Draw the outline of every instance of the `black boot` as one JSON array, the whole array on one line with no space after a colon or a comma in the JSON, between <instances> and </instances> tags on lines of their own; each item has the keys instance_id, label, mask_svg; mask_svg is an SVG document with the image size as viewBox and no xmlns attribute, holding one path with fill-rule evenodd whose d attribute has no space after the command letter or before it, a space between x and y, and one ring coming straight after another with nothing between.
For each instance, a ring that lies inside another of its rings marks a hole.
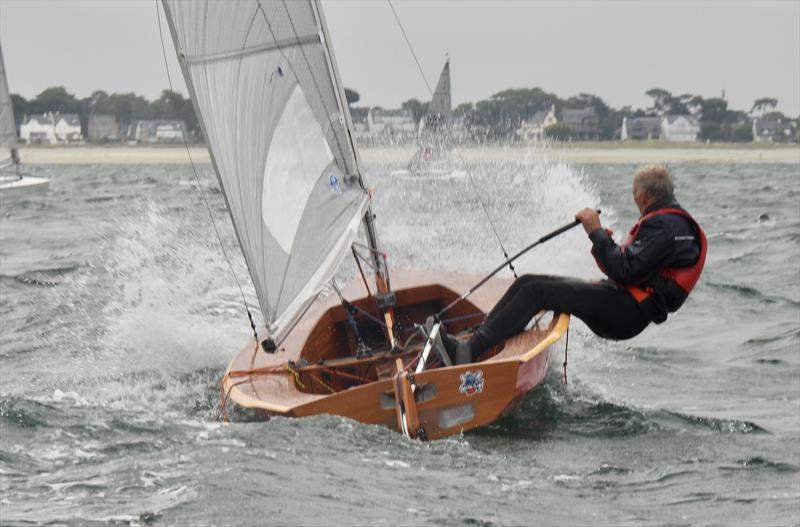
<instances>
[{"instance_id":1,"label":"black boot","mask_svg":"<svg viewBox=\"0 0 800 527\"><path fill-rule=\"evenodd\" d=\"M482 355L493 345L494 341L490 330L483 324L475 331L469 341L469 350L471 355L470 362L472 362Z\"/></svg>"},{"instance_id":2,"label":"black boot","mask_svg":"<svg viewBox=\"0 0 800 527\"><path fill-rule=\"evenodd\" d=\"M451 361L455 365L467 364L473 362L473 355L471 351L471 344L469 340L458 340L453 336L441 329L440 334L442 343Z\"/></svg>"}]
</instances>

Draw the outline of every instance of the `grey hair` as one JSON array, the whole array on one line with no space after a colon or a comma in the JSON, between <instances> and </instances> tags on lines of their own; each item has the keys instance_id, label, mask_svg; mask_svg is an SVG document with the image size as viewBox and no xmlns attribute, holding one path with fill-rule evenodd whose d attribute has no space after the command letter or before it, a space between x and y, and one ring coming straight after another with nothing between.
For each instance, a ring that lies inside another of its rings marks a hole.
<instances>
[{"instance_id":1,"label":"grey hair","mask_svg":"<svg viewBox=\"0 0 800 527\"><path fill-rule=\"evenodd\" d=\"M651 199L657 201L673 197L674 191L674 186L672 178L666 167L661 165L648 165L639 169L635 175L633 183L634 187Z\"/></svg>"}]
</instances>

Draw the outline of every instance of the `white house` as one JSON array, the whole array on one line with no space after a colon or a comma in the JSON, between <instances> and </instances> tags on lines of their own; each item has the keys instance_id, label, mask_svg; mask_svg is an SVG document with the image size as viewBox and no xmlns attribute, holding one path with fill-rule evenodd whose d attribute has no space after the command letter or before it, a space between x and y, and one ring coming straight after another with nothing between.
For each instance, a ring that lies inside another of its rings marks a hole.
<instances>
[{"instance_id":1,"label":"white house","mask_svg":"<svg viewBox=\"0 0 800 527\"><path fill-rule=\"evenodd\" d=\"M20 127L20 139L30 144L37 143L52 144L78 142L83 140L79 116L75 114L64 114L49 112L45 114L34 115L26 117Z\"/></svg>"},{"instance_id":2,"label":"white house","mask_svg":"<svg viewBox=\"0 0 800 527\"><path fill-rule=\"evenodd\" d=\"M699 121L695 116L687 115L663 115L661 122L661 138L667 141L681 141L688 142L697 140L697 136L700 131L700 125Z\"/></svg>"},{"instance_id":3,"label":"white house","mask_svg":"<svg viewBox=\"0 0 800 527\"><path fill-rule=\"evenodd\" d=\"M56 113L54 117L54 132L57 140L61 143L68 143L79 142L83 140L80 120L78 114L60 114Z\"/></svg>"},{"instance_id":4,"label":"white house","mask_svg":"<svg viewBox=\"0 0 800 527\"><path fill-rule=\"evenodd\" d=\"M533 117L529 120L523 120L520 126L515 133L522 141L535 141L544 139L544 132L546 128L558 122L555 112L555 104L548 110L543 110L535 113Z\"/></svg>"},{"instance_id":5,"label":"white house","mask_svg":"<svg viewBox=\"0 0 800 527\"><path fill-rule=\"evenodd\" d=\"M57 144L57 139L55 133L54 115L51 113L27 116L24 118L20 128L20 140L30 144L36 143L53 144Z\"/></svg>"}]
</instances>

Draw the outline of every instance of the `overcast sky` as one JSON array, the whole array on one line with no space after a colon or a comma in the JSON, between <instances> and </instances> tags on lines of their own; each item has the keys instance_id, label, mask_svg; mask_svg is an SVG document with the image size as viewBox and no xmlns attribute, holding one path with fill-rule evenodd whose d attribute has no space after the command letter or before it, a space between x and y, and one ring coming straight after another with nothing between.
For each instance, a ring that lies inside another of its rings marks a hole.
<instances>
[{"instance_id":1,"label":"overcast sky","mask_svg":"<svg viewBox=\"0 0 800 527\"><path fill-rule=\"evenodd\" d=\"M661 2L605 1L430 2L395 0L394 4L430 83L434 85L447 53L451 59L453 104L478 101L506 88L539 87L565 97L584 92L596 93L613 106L647 107L649 100L643 93L653 87L711 97L725 93L731 107L748 110L756 98L770 96L779 99L778 109L796 117L800 111L800 0L768 1ZM167 84L154 1L39 1L0 0L0 35L11 91L30 98L49 86L61 85L81 98L96 90L135 92L154 99ZM430 99L427 90L386 1L331 0L323 3L344 84L360 92L361 104L396 107L409 98ZM164 27L170 70L177 89L186 93L166 25Z\"/></svg>"}]
</instances>

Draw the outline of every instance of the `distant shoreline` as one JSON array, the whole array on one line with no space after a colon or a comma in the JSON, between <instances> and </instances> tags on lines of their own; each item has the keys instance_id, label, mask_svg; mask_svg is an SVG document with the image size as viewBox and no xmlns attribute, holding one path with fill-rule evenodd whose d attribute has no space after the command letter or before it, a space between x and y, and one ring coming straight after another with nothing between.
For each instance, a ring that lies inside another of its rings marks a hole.
<instances>
[{"instance_id":1,"label":"distant shoreline","mask_svg":"<svg viewBox=\"0 0 800 527\"><path fill-rule=\"evenodd\" d=\"M554 145L514 146L465 146L458 149L459 155L466 160L487 159L495 160L508 159L516 160L538 158L575 163L665 163L693 161L746 163L779 163L800 164L800 145L794 144L787 145L748 143L711 143L621 142L585 142ZM189 164L189 156L185 147L181 145L137 146L123 146L75 145L71 146L52 146L20 147L20 156L23 164L32 165L116 164ZM411 146L393 147L360 147L361 157L368 162L393 162L402 163L409 160L415 149ZM201 145L191 145L189 150L193 163L206 164L210 161L206 148Z\"/></svg>"}]
</instances>

